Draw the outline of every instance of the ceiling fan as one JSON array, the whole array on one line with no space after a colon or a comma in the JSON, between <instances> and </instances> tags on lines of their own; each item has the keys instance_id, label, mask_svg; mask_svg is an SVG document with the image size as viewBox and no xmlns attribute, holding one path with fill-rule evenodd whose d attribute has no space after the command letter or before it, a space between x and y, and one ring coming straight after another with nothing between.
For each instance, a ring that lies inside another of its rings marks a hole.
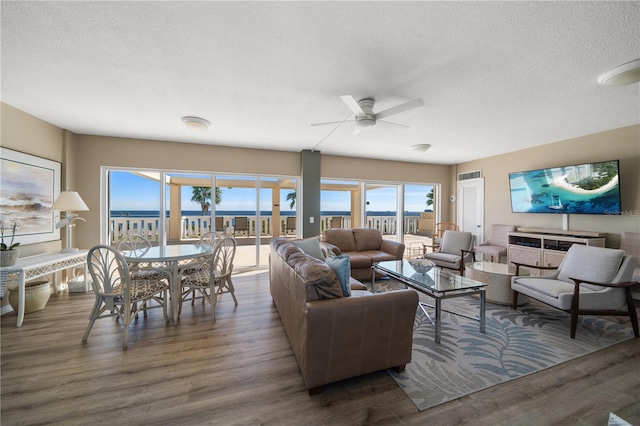
<instances>
[{"instance_id":1,"label":"ceiling fan","mask_svg":"<svg viewBox=\"0 0 640 426\"><path fill-rule=\"evenodd\" d=\"M369 129L375 127L378 122L391 125L408 128L406 125L384 121L381 119L400 113L425 105L424 101L419 98L406 102L376 113L373 112L374 100L370 98L366 98L356 101L354 97L350 95L339 96L356 117L341 121L324 122L320 123L312 123L311 126L317 126L333 124L340 124L348 122L356 122L356 127L354 133L358 133L361 130Z\"/></svg>"}]
</instances>

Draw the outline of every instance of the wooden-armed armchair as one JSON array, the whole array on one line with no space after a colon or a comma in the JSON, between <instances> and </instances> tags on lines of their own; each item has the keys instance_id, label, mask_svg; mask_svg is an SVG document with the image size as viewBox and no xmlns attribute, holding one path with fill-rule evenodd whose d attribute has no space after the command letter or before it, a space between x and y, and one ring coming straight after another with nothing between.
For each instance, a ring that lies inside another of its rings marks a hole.
<instances>
[{"instance_id":1,"label":"wooden-armed armchair","mask_svg":"<svg viewBox=\"0 0 640 426\"><path fill-rule=\"evenodd\" d=\"M632 283L631 278L637 257L625 255L623 250L603 248L574 244L570 248L559 267L540 267L513 262L516 266L516 276L512 277L513 303L514 309L520 293L571 314L571 338L575 338L579 315L602 315L629 316L636 337L640 337L637 316L630 289ZM543 269L557 269L553 274L541 277L517 276L521 267Z\"/></svg>"},{"instance_id":2,"label":"wooden-armed armchair","mask_svg":"<svg viewBox=\"0 0 640 426\"><path fill-rule=\"evenodd\" d=\"M465 263L471 262L475 261L474 242L474 235L469 232L447 230L443 235L438 251L425 254L424 257L432 261L439 267L457 270L462 276L464 272Z\"/></svg>"}]
</instances>

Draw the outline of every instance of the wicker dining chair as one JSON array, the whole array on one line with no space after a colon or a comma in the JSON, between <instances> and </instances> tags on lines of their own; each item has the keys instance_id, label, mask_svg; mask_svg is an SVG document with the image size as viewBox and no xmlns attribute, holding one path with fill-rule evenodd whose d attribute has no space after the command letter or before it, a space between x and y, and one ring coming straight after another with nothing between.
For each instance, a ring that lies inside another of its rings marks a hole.
<instances>
[{"instance_id":1,"label":"wicker dining chair","mask_svg":"<svg viewBox=\"0 0 640 426\"><path fill-rule=\"evenodd\" d=\"M169 282L171 278L171 274L158 265L154 265L148 262L128 262L131 279L136 280L163 281ZM145 250L150 248L151 244L149 240L143 236L138 234L125 235L125 238L119 242L117 248L119 252L124 252L136 250ZM147 317L146 306L142 307L144 316Z\"/></svg>"},{"instance_id":2,"label":"wicker dining chair","mask_svg":"<svg viewBox=\"0 0 640 426\"><path fill-rule=\"evenodd\" d=\"M92 282L95 298L95 302L89 318L89 323L82 338L82 342L86 342L93 325L97 319L114 316L122 322L123 328L123 349L127 349L129 328L131 321L141 309L146 309L147 302L154 301L158 303L158 307L162 307L165 321L169 322L167 310L169 283L163 280L156 280L136 279L130 273L128 264L121 253L113 247L104 245L99 245L90 249L87 255L87 265L92 278Z\"/></svg>"},{"instance_id":3,"label":"wicker dining chair","mask_svg":"<svg viewBox=\"0 0 640 426\"><path fill-rule=\"evenodd\" d=\"M208 246L213 247L221 241L222 241L222 238L219 232L215 232L211 231L206 233L200 238L199 244Z\"/></svg>"},{"instance_id":4,"label":"wicker dining chair","mask_svg":"<svg viewBox=\"0 0 640 426\"><path fill-rule=\"evenodd\" d=\"M212 322L216 322L215 308L218 295L230 292L236 306L238 303L235 294L235 290L231 278L236 247L236 242L234 238L230 237L226 237L219 242L215 247L212 255L207 262L203 262L200 268L194 268L184 272L181 276L181 282L182 288L180 306L180 310L184 302L190 300L192 305L197 298L202 298L203 304L205 300L211 305Z\"/></svg>"}]
</instances>

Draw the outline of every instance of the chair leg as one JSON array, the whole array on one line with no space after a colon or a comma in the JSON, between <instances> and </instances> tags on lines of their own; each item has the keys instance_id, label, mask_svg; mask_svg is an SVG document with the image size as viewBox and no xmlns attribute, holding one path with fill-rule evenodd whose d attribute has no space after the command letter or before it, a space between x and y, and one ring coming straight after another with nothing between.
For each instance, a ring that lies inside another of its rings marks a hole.
<instances>
[{"instance_id":1,"label":"chair leg","mask_svg":"<svg viewBox=\"0 0 640 426\"><path fill-rule=\"evenodd\" d=\"M233 284L231 280L231 276L230 275L226 277L226 279L227 287L233 298L235 305L239 305L238 304L235 294L235 289Z\"/></svg>"},{"instance_id":2,"label":"chair leg","mask_svg":"<svg viewBox=\"0 0 640 426\"><path fill-rule=\"evenodd\" d=\"M513 298L512 296L513 304L513 308L516 309L517 307L518 296L518 292L514 290L513 293Z\"/></svg>"},{"instance_id":3,"label":"chair leg","mask_svg":"<svg viewBox=\"0 0 640 426\"><path fill-rule=\"evenodd\" d=\"M576 332L579 313L579 284L576 284L575 287L570 314L571 316L571 339L575 339Z\"/></svg>"},{"instance_id":4,"label":"chair leg","mask_svg":"<svg viewBox=\"0 0 640 426\"><path fill-rule=\"evenodd\" d=\"M626 286L627 307L633 330L634 330L634 334L636 338L640 337L637 314L630 288Z\"/></svg>"}]
</instances>

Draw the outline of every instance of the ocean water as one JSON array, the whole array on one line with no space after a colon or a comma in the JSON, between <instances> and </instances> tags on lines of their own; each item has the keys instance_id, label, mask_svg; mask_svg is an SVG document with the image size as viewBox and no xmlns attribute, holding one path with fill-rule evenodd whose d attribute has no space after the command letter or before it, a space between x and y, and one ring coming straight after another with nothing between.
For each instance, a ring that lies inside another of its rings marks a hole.
<instances>
[{"instance_id":1,"label":"ocean water","mask_svg":"<svg viewBox=\"0 0 640 426\"><path fill-rule=\"evenodd\" d=\"M159 218L159 210L111 210L111 218L125 217L138 218ZM233 217L238 216L256 216L256 211L238 211L218 211L215 213L219 216L229 216ZM351 212L345 211L322 211L321 216L349 216ZM184 216L201 216L201 210L184 210L180 213ZM383 211L385 212L368 212L368 215L373 216L395 216L396 212ZM297 212L293 211L281 211L280 216L295 216ZM405 212L404 216L419 216L421 212ZM271 216L272 212L270 211L262 211L259 213L263 216ZM170 211L166 211L166 217L170 215Z\"/></svg>"}]
</instances>

